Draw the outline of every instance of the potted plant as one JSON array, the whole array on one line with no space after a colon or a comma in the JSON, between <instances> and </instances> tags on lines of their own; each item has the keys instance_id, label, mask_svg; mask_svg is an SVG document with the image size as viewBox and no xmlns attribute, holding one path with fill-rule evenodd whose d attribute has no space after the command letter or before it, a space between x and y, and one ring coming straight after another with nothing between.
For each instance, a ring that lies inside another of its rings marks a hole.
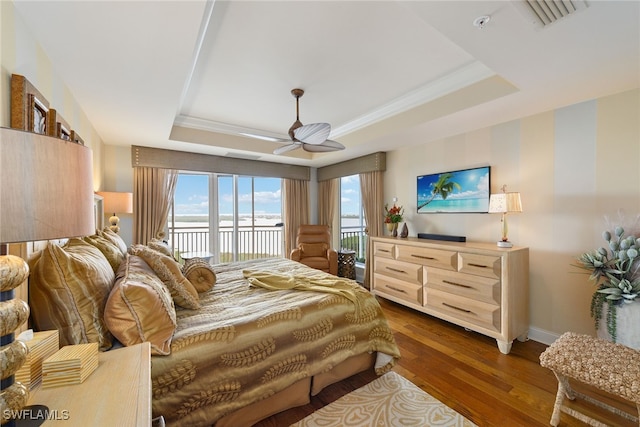
<instances>
[{"instance_id":1,"label":"potted plant","mask_svg":"<svg viewBox=\"0 0 640 427\"><path fill-rule=\"evenodd\" d=\"M384 221L387 227L388 231L393 233L394 236L397 235L397 228L399 223L402 222L404 210L402 206L398 207L395 203L390 209L386 203L385 205L385 216Z\"/></svg>"},{"instance_id":2,"label":"potted plant","mask_svg":"<svg viewBox=\"0 0 640 427\"><path fill-rule=\"evenodd\" d=\"M613 234L609 231L604 231L602 235L609 248L602 247L594 251L584 253L578 258L580 267L591 270L590 279L596 283L596 290L593 295L590 309L591 315L595 322L596 329L601 330L600 325L602 319L606 315L606 330L613 342L617 342L618 334L618 312L628 305L633 304L640 306L640 238L637 238L632 234L625 237L624 227L616 226ZM639 330L640 323L633 328Z\"/></svg>"}]
</instances>

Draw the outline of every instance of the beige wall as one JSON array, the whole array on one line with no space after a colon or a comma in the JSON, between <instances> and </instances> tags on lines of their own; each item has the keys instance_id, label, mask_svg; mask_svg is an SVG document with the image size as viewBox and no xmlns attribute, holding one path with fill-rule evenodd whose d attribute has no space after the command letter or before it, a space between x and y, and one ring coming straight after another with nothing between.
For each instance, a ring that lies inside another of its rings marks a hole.
<instances>
[{"instance_id":1,"label":"beige wall","mask_svg":"<svg viewBox=\"0 0 640 427\"><path fill-rule=\"evenodd\" d=\"M25 76L42 94L57 111L83 139L86 145L92 149L94 169L94 190L103 190L103 165L102 158L104 150L104 144L64 81L57 75L55 68L41 47L32 36L19 15L15 10L12 1L0 1L0 127L10 127L10 84L11 74L19 74Z\"/></svg>"},{"instance_id":2,"label":"beige wall","mask_svg":"<svg viewBox=\"0 0 640 427\"><path fill-rule=\"evenodd\" d=\"M575 105L422 145L388 152L385 179L385 198L389 201L396 196L407 212L406 217L411 235L421 232L467 236L467 240L494 241L500 237L500 216L488 214L416 214L416 177L421 174L434 173L485 165L491 165L491 192L497 192L504 183L509 190L521 192L524 213L509 215L509 237L513 244L530 247L530 288L531 338L547 343L565 331L594 333L589 307L593 286L579 269L572 266L580 253L603 245L601 234L605 226L605 214L617 218L619 208L623 210L628 218L634 218L640 211L640 89Z\"/></svg>"}]
</instances>

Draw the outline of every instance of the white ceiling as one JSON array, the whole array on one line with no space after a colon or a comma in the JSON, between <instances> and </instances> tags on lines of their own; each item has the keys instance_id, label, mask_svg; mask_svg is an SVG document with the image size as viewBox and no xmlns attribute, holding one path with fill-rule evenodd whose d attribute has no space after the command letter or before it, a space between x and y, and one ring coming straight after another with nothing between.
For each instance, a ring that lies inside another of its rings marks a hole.
<instances>
[{"instance_id":1,"label":"white ceiling","mask_svg":"<svg viewBox=\"0 0 640 427\"><path fill-rule=\"evenodd\" d=\"M640 86L640 1L586 1L587 7L542 28L518 1L322 1L13 1L23 21L33 33L104 142L113 145L140 145L316 166L320 166L370 153L425 142ZM299 149L277 157L270 153L282 144L240 136L242 132L284 138L295 117L295 101L290 92L294 87L306 90L300 101L300 119L303 123L326 122L332 124L331 138L347 146L341 152L312 154ZM483 14L492 17L481 30L472 21Z\"/></svg>"}]
</instances>

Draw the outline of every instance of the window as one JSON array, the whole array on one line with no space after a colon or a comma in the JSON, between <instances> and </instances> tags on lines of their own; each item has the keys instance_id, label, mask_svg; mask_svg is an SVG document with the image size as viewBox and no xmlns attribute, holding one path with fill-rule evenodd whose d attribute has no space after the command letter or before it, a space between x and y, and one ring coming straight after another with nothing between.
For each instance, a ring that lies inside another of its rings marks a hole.
<instances>
[{"instance_id":1,"label":"window","mask_svg":"<svg viewBox=\"0 0 640 427\"><path fill-rule=\"evenodd\" d=\"M181 173L178 177L173 201L168 220L169 224L169 242L175 253L186 252L210 252L210 239L209 174L195 174Z\"/></svg>"},{"instance_id":2,"label":"window","mask_svg":"<svg viewBox=\"0 0 640 427\"><path fill-rule=\"evenodd\" d=\"M358 174L340 178L340 247L356 251L356 260L359 262L364 262L366 254L366 235L364 231L366 227L360 190L360 180Z\"/></svg>"},{"instance_id":3,"label":"window","mask_svg":"<svg viewBox=\"0 0 640 427\"><path fill-rule=\"evenodd\" d=\"M198 174L180 173L174 197L174 205L169 220L170 242L177 253L199 251L213 253L215 262L226 262L250 259L282 256L284 249L282 231L281 179L220 174Z\"/></svg>"}]
</instances>

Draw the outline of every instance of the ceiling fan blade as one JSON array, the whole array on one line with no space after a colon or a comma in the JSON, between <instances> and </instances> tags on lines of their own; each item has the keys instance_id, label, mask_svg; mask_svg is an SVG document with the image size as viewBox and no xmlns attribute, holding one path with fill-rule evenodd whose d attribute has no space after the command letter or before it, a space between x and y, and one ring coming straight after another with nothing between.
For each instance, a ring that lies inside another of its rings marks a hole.
<instances>
[{"instance_id":1,"label":"ceiling fan blade","mask_svg":"<svg viewBox=\"0 0 640 427\"><path fill-rule=\"evenodd\" d=\"M326 152L343 150L345 147L340 143L336 141L330 140L326 140L323 144L313 145L304 143L302 148L306 151L311 152Z\"/></svg>"},{"instance_id":2,"label":"ceiling fan blade","mask_svg":"<svg viewBox=\"0 0 640 427\"><path fill-rule=\"evenodd\" d=\"M273 154L279 155L298 148L302 145L301 144L296 142L292 143L278 148L273 151Z\"/></svg>"},{"instance_id":3,"label":"ceiling fan blade","mask_svg":"<svg viewBox=\"0 0 640 427\"><path fill-rule=\"evenodd\" d=\"M294 135L296 139L306 144L310 144L314 145L321 144L328 139L331 130L331 126L327 123L311 123L313 124L304 125L294 130Z\"/></svg>"}]
</instances>

